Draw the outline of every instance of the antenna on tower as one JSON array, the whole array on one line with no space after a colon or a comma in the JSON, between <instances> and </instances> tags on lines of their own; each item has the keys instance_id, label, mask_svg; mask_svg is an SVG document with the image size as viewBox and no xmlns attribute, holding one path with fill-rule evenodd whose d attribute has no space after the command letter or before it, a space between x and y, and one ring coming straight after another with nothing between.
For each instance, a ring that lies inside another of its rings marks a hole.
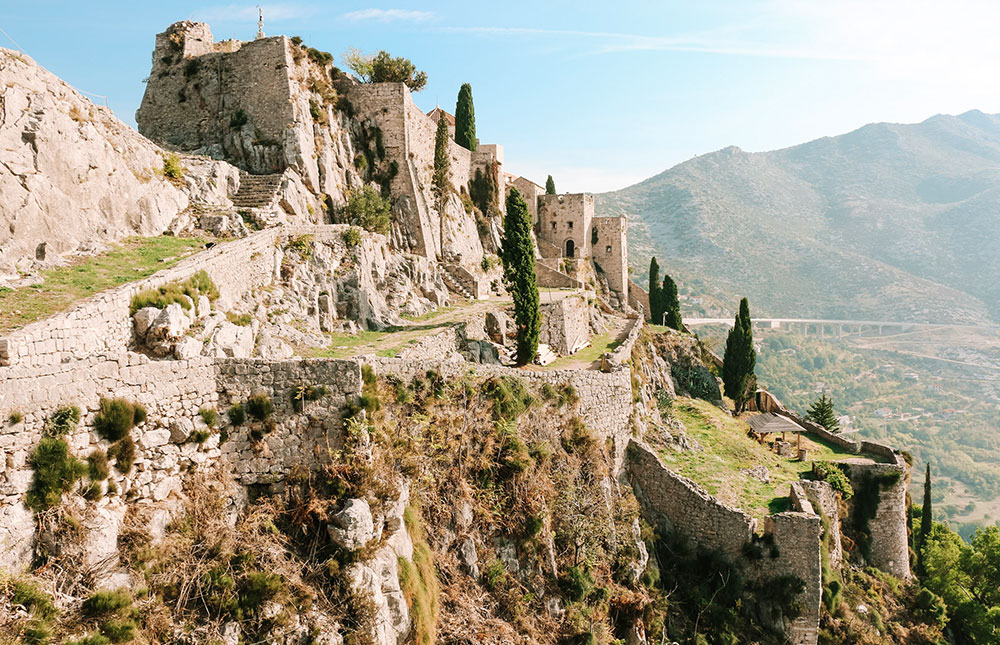
<instances>
[{"instance_id":1,"label":"antenna on tower","mask_svg":"<svg viewBox=\"0 0 1000 645\"><path fill-rule=\"evenodd\" d=\"M256 37L258 39L264 38L265 34L263 28L263 19L261 6L257 5L259 17L258 24L258 29Z\"/></svg>"}]
</instances>

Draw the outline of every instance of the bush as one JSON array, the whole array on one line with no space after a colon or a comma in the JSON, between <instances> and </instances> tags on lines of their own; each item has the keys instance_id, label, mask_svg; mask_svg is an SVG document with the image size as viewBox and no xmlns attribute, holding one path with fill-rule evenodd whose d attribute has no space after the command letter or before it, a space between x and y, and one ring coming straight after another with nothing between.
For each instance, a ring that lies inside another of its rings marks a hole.
<instances>
[{"instance_id":1,"label":"bush","mask_svg":"<svg viewBox=\"0 0 1000 645\"><path fill-rule=\"evenodd\" d=\"M260 421L263 421L270 417L274 410L273 404L269 396L263 393L259 393L250 397L246 402L246 411L252 417Z\"/></svg>"},{"instance_id":2,"label":"bush","mask_svg":"<svg viewBox=\"0 0 1000 645\"><path fill-rule=\"evenodd\" d=\"M575 602L583 600L593 587L594 580L589 571L584 566L575 566L569 568L566 573L561 582L564 591L568 600Z\"/></svg>"},{"instance_id":3,"label":"bush","mask_svg":"<svg viewBox=\"0 0 1000 645\"><path fill-rule=\"evenodd\" d=\"M84 616L88 618L100 618L114 613L131 606L132 602L132 596L125 590L117 590L113 591L103 591L95 593L86 599L81 606L81 611Z\"/></svg>"},{"instance_id":4,"label":"bush","mask_svg":"<svg viewBox=\"0 0 1000 645\"><path fill-rule=\"evenodd\" d=\"M537 536L544 526L544 520L542 516L538 515L536 516L531 516L526 520L524 528L524 535L527 540Z\"/></svg>"},{"instance_id":5,"label":"bush","mask_svg":"<svg viewBox=\"0 0 1000 645\"><path fill-rule=\"evenodd\" d=\"M230 407L227 413L230 423L235 426L240 426L246 421L247 417L246 411L241 404L237 403Z\"/></svg>"},{"instance_id":6,"label":"bush","mask_svg":"<svg viewBox=\"0 0 1000 645\"><path fill-rule=\"evenodd\" d=\"M205 443L212 434L207 430L194 430L189 436L189 441L196 443L200 445Z\"/></svg>"},{"instance_id":7,"label":"bush","mask_svg":"<svg viewBox=\"0 0 1000 645\"><path fill-rule=\"evenodd\" d=\"M10 425L16 425L22 422L24 417L22 412L15 410L10 413L8 419Z\"/></svg>"},{"instance_id":8,"label":"bush","mask_svg":"<svg viewBox=\"0 0 1000 645\"><path fill-rule=\"evenodd\" d=\"M849 479L842 469L835 464L827 462L814 462L812 468L812 473L817 480L826 481L835 490L840 492L844 500L847 500L854 496L854 492Z\"/></svg>"},{"instance_id":9,"label":"bush","mask_svg":"<svg viewBox=\"0 0 1000 645\"><path fill-rule=\"evenodd\" d=\"M124 475L131 471L134 462L136 451L136 447L134 442L130 436L126 436L113 444L108 450L108 458L115 458L115 468Z\"/></svg>"},{"instance_id":10,"label":"bush","mask_svg":"<svg viewBox=\"0 0 1000 645\"><path fill-rule=\"evenodd\" d=\"M245 111L241 108L233 112L230 122L230 128L236 130L240 129L249 122L249 118Z\"/></svg>"},{"instance_id":11,"label":"bush","mask_svg":"<svg viewBox=\"0 0 1000 645\"><path fill-rule=\"evenodd\" d=\"M88 477L94 481L101 481L108 478L110 473L108 461L106 454L102 451L98 449L91 452L87 458L88 468Z\"/></svg>"},{"instance_id":12,"label":"bush","mask_svg":"<svg viewBox=\"0 0 1000 645\"><path fill-rule=\"evenodd\" d=\"M347 201L336 214L337 223L349 224L353 226L359 226L367 230L382 234L388 234L391 223L391 202L383 197L376 189L369 185L354 189L348 192Z\"/></svg>"},{"instance_id":13,"label":"bush","mask_svg":"<svg viewBox=\"0 0 1000 645\"><path fill-rule=\"evenodd\" d=\"M133 640L135 633L136 627L135 623L127 619L121 620L113 620L105 622L99 627L102 635L108 638L111 643L125 643Z\"/></svg>"},{"instance_id":14,"label":"bush","mask_svg":"<svg viewBox=\"0 0 1000 645\"><path fill-rule=\"evenodd\" d=\"M66 441L57 437L43 437L32 454L29 463L34 471L32 482L26 497L25 504L36 511L43 511L60 503L63 494L70 491L76 482L86 474L87 466L84 462L70 455Z\"/></svg>"},{"instance_id":15,"label":"bush","mask_svg":"<svg viewBox=\"0 0 1000 645\"><path fill-rule=\"evenodd\" d=\"M92 481L82 487L80 493L83 498L94 503L103 496L103 490L100 482Z\"/></svg>"},{"instance_id":16,"label":"bush","mask_svg":"<svg viewBox=\"0 0 1000 645\"><path fill-rule=\"evenodd\" d=\"M252 315L248 313L238 314L230 311L225 313L227 321L235 325L245 327L251 325L253 320Z\"/></svg>"},{"instance_id":17,"label":"bush","mask_svg":"<svg viewBox=\"0 0 1000 645\"><path fill-rule=\"evenodd\" d=\"M30 582L16 581L13 585L13 591L11 600L14 605L20 605L29 611L36 618L45 620L55 617L58 612L49 595Z\"/></svg>"},{"instance_id":18,"label":"bush","mask_svg":"<svg viewBox=\"0 0 1000 645\"><path fill-rule=\"evenodd\" d=\"M170 179L178 180L182 178L184 173L184 169L180 162L179 156L175 153L169 153L164 159L162 171L163 175Z\"/></svg>"},{"instance_id":19,"label":"bush","mask_svg":"<svg viewBox=\"0 0 1000 645\"><path fill-rule=\"evenodd\" d=\"M351 227L343 232L342 237L345 244L348 248L353 248L359 245L361 241L361 234L359 229L355 227Z\"/></svg>"},{"instance_id":20,"label":"bush","mask_svg":"<svg viewBox=\"0 0 1000 645\"><path fill-rule=\"evenodd\" d=\"M214 408L206 407L199 408L199 416L206 425L210 427L215 427L218 422L218 414Z\"/></svg>"},{"instance_id":21,"label":"bush","mask_svg":"<svg viewBox=\"0 0 1000 645\"><path fill-rule=\"evenodd\" d=\"M263 572L254 572L248 574L241 584L239 594L239 611L244 616L252 616L256 614L264 603L274 598L283 587L284 583L280 575Z\"/></svg>"},{"instance_id":22,"label":"bush","mask_svg":"<svg viewBox=\"0 0 1000 645\"><path fill-rule=\"evenodd\" d=\"M512 423L501 423L499 430L501 442L501 448L499 461L504 470L511 474L523 473L533 465L533 461L527 447L517 434Z\"/></svg>"},{"instance_id":23,"label":"bush","mask_svg":"<svg viewBox=\"0 0 1000 645\"><path fill-rule=\"evenodd\" d=\"M505 588L508 582L509 575L503 562L498 559L494 559L485 567L482 573L482 580L484 585L488 590L493 591Z\"/></svg>"},{"instance_id":24,"label":"bush","mask_svg":"<svg viewBox=\"0 0 1000 645\"><path fill-rule=\"evenodd\" d=\"M130 304L130 313L134 314L140 309L150 306L162 309L173 303L178 304L186 310L190 310L192 302L196 303L203 294L213 303L219 296L219 290L205 270L200 270L188 279L183 281L169 283L156 288L146 289L134 295Z\"/></svg>"},{"instance_id":25,"label":"bush","mask_svg":"<svg viewBox=\"0 0 1000 645\"><path fill-rule=\"evenodd\" d=\"M528 409L533 402L533 398L521 379L511 376L490 378L483 385L483 393L493 400L493 417L498 420L511 420L515 419Z\"/></svg>"},{"instance_id":26,"label":"bush","mask_svg":"<svg viewBox=\"0 0 1000 645\"><path fill-rule=\"evenodd\" d=\"M45 426L45 433L51 436L57 436L64 435L75 429L81 418L81 412L79 408L75 406L63 406L54 411L48 420Z\"/></svg>"},{"instance_id":27,"label":"bush","mask_svg":"<svg viewBox=\"0 0 1000 645\"><path fill-rule=\"evenodd\" d=\"M948 623L947 606L942 598L933 592L923 587L916 597L916 613L919 618L925 622L935 625L942 629Z\"/></svg>"},{"instance_id":28,"label":"bush","mask_svg":"<svg viewBox=\"0 0 1000 645\"><path fill-rule=\"evenodd\" d=\"M291 397L293 408L296 412L303 412L305 401L316 401L328 394L328 390L325 386L307 385L300 385L292 388Z\"/></svg>"},{"instance_id":29,"label":"bush","mask_svg":"<svg viewBox=\"0 0 1000 645\"><path fill-rule=\"evenodd\" d=\"M130 401L121 398L109 399L101 398L98 412L94 418L94 426L97 433L102 439L113 442L123 439L135 424L136 408ZM145 412L143 408L141 415L145 420Z\"/></svg>"}]
</instances>

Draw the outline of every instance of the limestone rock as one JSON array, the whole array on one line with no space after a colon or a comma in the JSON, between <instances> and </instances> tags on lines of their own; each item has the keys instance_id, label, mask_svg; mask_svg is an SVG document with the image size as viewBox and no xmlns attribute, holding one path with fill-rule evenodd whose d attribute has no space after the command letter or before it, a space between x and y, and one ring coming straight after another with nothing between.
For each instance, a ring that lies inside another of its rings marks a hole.
<instances>
[{"instance_id":1,"label":"limestone rock","mask_svg":"<svg viewBox=\"0 0 1000 645\"><path fill-rule=\"evenodd\" d=\"M203 343L195 338L189 337L185 337L176 343L174 350L174 356L178 359L182 360L194 358L200 355L203 347Z\"/></svg>"},{"instance_id":2,"label":"limestone rock","mask_svg":"<svg viewBox=\"0 0 1000 645\"><path fill-rule=\"evenodd\" d=\"M177 444L181 444L186 443L188 439L194 430L194 425L191 419L187 418L179 418L170 425L170 441Z\"/></svg>"},{"instance_id":3,"label":"limestone rock","mask_svg":"<svg viewBox=\"0 0 1000 645\"><path fill-rule=\"evenodd\" d=\"M228 321L220 323L213 334L205 351L206 355L218 357L241 358L249 358L254 349L254 335L251 327L236 325Z\"/></svg>"},{"instance_id":4,"label":"limestone rock","mask_svg":"<svg viewBox=\"0 0 1000 645\"><path fill-rule=\"evenodd\" d=\"M160 314L161 310L155 307L145 307L139 310L133 315L134 327L136 335L140 338L144 338L147 332L153 323Z\"/></svg>"},{"instance_id":5,"label":"limestone rock","mask_svg":"<svg viewBox=\"0 0 1000 645\"><path fill-rule=\"evenodd\" d=\"M485 319L486 332L491 340L495 343L500 344L504 344L511 327L511 320L509 316L502 311L493 311L487 313Z\"/></svg>"},{"instance_id":6,"label":"limestone rock","mask_svg":"<svg viewBox=\"0 0 1000 645\"><path fill-rule=\"evenodd\" d=\"M179 303L172 303L162 310L150 326L146 334L146 344L154 354L165 356L173 350L177 342L190 327L192 322Z\"/></svg>"},{"instance_id":7,"label":"limestone rock","mask_svg":"<svg viewBox=\"0 0 1000 645\"><path fill-rule=\"evenodd\" d=\"M327 527L331 539L344 548L350 550L355 550L364 546L373 539L375 531L374 523L370 507L366 501L361 499L349 499L342 510L332 516L332 523Z\"/></svg>"},{"instance_id":8,"label":"limestone rock","mask_svg":"<svg viewBox=\"0 0 1000 645\"><path fill-rule=\"evenodd\" d=\"M478 565L478 556L475 544L472 538L467 536L460 543L458 549L459 558L464 570L474 579L479 579L480 575L480 571Z\"/></svg>"}]
</instances>

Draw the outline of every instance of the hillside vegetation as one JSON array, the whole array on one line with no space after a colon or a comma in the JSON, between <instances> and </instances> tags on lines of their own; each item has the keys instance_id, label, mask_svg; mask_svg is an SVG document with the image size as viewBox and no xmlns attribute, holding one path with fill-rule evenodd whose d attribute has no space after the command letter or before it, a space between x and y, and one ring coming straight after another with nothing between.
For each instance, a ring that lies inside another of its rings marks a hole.
<instances>
[{"instance_id":1,"label":"hillside vegetation","mask_svg":"<svg viewBox=\"0 0 1000 645\"><path fill-rule=\"evenodd\" d=\"M729 296L748 295L760 314L807 317L983 322L1000 316L1000 257L994 245L1000 234L1000 117L975 111L956 116L935 116L917 125L872 124L850 133L771 152L751 153L732 147L697 157L631 187L596 197L599 215L627 214L630 218L629 240L633 267L645 267L651 254L658 255L667 272L687 282L697 277Z\"/></svg>"}]
</instances>

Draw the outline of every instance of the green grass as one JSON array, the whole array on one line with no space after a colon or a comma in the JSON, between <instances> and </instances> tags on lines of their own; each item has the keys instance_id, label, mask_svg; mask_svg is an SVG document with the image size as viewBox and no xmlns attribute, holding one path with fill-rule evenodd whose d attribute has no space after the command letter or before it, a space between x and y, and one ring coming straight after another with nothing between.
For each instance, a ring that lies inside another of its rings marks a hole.
<instances>
[{"instance_id":1,"label":"green grass","mask_svg":"<svg viewBox=\"0 0 1000 645\"><path fill-rule=\"evenodd\" d=\"M835 461L859 456L842 450L831 444L821 444L802 436L802 446L809 449L807 461L799 461L779 456L746 435L746 422L732 417L708 402L678 397L674 405L674 414L686 427L688 436L699 443L703 450L683 452L662 451L660 456L667 467L701 485L711 494L728 504L739 508L760 519L771 513L787 509L787 496L789 483L800 479L811 470L811 461ZM741 475L739 470L763 465L768 471L771 481L766 483Z\"/></svg>"},{"instance_id":2,"label":"green grass","mask_svg":"<svg viewBox=\"0 0 1000 645\"><path fill-rule=\"evenodd\" d=\"M180 238L167 236L149 238L128 238L111 250L95 256L80 258L69 265L42 271L43 281L38 284L11 290L0 290L0 333L9 331L68 309L80 301L107 289L148 277L158 271L174 265L184 257L201 248L206 240L199 238Z\"/></svg>"},{"instance_id":3,"label":"green grass","mask_svg":"<svg viewBox=\"0 0 1000 645\"><path fill-rule=\"evenodd\" d=\"M622 342L616 339L616 334L612 333L606 333L591 339L591 344L572 355L560 358L546 366L546 369L560 369L565 367L582 361L588 364L598 360L605 352L614 351Z\"/></svg>"}]
</instances>

